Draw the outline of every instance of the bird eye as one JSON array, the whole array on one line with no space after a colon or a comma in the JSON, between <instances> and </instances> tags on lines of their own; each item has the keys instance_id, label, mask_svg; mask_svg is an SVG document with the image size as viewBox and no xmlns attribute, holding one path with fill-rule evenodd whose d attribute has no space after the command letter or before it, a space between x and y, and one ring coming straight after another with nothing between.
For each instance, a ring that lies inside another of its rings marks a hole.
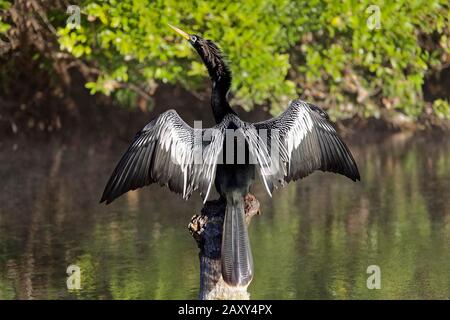
<instances>
[{"instance_id":1,"label":"bird eye","mask_svg":"<svg viewBox=\"0 0 450 320\"><path fill-rule=\"evenodd\" d=\"M195 35L191 35L193 36L190 36L190 39L192 43L195 43L197 41L197 37Z\"/></svg>"}]
</instances>

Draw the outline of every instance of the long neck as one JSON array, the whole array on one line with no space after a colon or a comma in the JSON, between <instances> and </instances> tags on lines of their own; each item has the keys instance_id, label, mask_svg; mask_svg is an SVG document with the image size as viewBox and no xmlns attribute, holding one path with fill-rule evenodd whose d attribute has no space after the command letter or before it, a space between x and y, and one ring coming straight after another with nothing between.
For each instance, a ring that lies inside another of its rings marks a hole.
<instances>
[{"instance_id":1,"label":"long neck","mask_svg":"<svg viewBox=\"0 0 450 320\"><path fill-rule=\"evenodd\" d=\"M230 88L232 79L231 71L225 62L219 49L214 43L208 42L207 50L202 52L202 59L206 66L212 82L211 104L213 113L216 123L220 123L226 115L231 113L236 114L231 108L227 99L227 94Z\"/></svg>"},{"instance_id":2,"label":"long neck","mask_svg":"<svg viewBox=\"0 0 450 320\"><path fill-rule=\"evenodd\" d=\"M220 123L227 114L231 113L236 114L231 108L228 102L227 98L227 94L229 90L231 82L231 75L227 74L223 74L218 77L214 77L210 75L212 82L211 103L212 109L216 123Z\"/></svg>"}]
</instances>

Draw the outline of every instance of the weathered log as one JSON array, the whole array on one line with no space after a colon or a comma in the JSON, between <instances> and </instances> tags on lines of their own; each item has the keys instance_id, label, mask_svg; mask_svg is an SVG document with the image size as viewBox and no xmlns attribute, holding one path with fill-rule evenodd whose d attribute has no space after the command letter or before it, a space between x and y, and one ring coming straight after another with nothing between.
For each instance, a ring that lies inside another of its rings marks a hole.
<instances>
[{"instance_id":1,"label":"weathered log","mask_svg":"<svg viewBox=\"0 0 450 320\"><path fill-rule=\"evenodd\" d=\"M226 284L223 280L221 274L221 252L222 230L226 205L224 201L218 200L213 200L205 203L200 215L194 215L191 220L188 227L189 231L196 241L200 250L199 254L200 262L200 286L199 299L204 300L232 300L236 299L247 300L251 297L247 291L247 286L241 287L233 287ZM259 209L260 205L259 202L252 194L247 194L245 198L245 212L247 227L253 216L261 213Z\"/></svg>"}]
</instances>

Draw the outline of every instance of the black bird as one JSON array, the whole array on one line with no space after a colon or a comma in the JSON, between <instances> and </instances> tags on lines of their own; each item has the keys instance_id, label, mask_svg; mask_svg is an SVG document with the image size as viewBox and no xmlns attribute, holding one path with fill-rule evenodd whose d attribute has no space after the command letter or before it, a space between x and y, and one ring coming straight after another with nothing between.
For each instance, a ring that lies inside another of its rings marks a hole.
<instances>
[{"instance_id":1,"label":"black bird","mask_svg":"<svg viewBox=\"0 0 450 320\"><path fill-rule=\"evenodd\" d=\"M271 196L273 189L292 181L303 178L317 170L327 171L342 174L355 181L361 179L356 164L350 151L330 123L327 114L317 106L300 100L293 100L281 115L263 122L251 123L241 121L229 104L227 98L232 78L230 70L216 44L197 35L190 35L175 27L170 26L187 40L200 56L208 70L212 83L211 105L216 124L213 128L203 129L195 129L186 124L174 110L166 111L155 118L137 133L133 141L119 162L106 185L101 201L107 204L126 192L154 183L164 186L188 199L193 192L198 189L206 202L213 182L222 200L227 202L223 228L222 251L222 276L227 283L234 286L246 286L253 278L253 263L249 240L244 218L244 196L248 193L254 179L257 168L267 191ZM244 149L239 149L239 142L243 141ZM232 128L233 137L228 139L229 132ZM243 155L241 160L240 151Z\"/></svg>"}]
</instances>

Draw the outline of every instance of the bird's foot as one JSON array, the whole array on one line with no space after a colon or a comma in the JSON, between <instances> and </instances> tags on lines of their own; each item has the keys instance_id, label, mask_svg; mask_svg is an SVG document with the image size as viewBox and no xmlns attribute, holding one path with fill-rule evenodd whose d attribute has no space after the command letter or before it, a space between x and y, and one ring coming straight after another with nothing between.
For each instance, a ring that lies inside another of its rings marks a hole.
<instances>
[{"instance_id":1,"label":"bird's foot","mask_svg":"<svg viewBox=\"0 0 450 320\"><path fill-rule=\"evenodd\" d=\"M245 206L244 206L246 218L247 220L251 219L254 215L261 215L260 204L259 202L253 194L249 193L244 197Z\"/></svg>"}]
</instances>

